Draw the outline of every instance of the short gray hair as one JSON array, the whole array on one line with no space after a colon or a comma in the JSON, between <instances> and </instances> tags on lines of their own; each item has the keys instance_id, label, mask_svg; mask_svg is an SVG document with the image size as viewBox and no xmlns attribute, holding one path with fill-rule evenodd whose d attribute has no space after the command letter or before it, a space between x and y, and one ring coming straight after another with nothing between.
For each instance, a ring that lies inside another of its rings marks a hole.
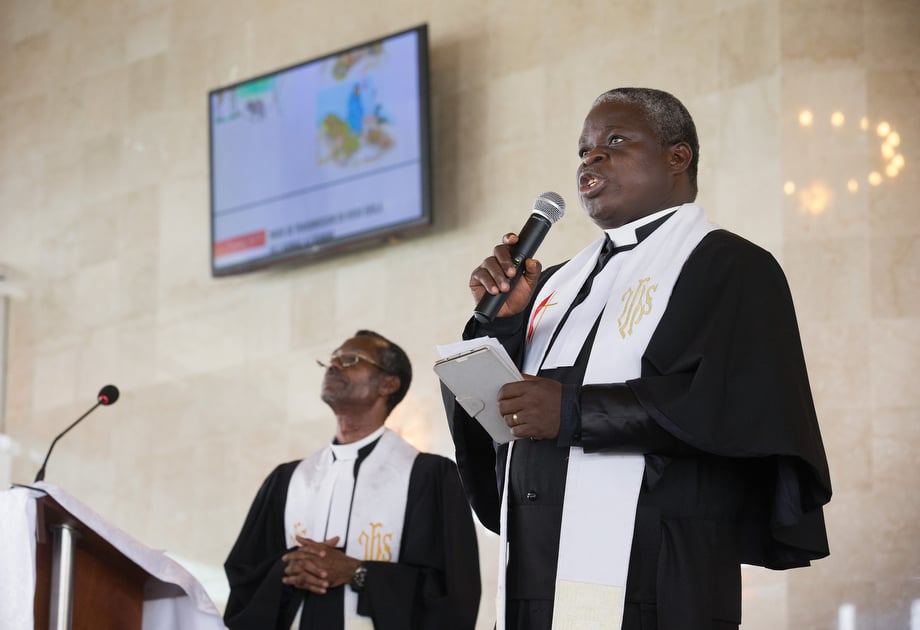
<instances>
[{"instance_id":1,"label":"short gray hair","mask_svg":"<svg viewBox=\"0 0 920 630\"><path fill-rule=\"evenodd\" d=\"M688 110L678 99L669 93L657 89L625 87L610 90L597 97L592 105L592 109L600 104L610 102L626 103L639 107L645 114L657 133L663 147L685 141L691 148L693 155L687 170L694 199L698 191L697 184L697 176L699 157L699 141L694 122Z\"/></svg>"},{"instance_id":2,"label":"short gray hair","mask_svg":"<svg viewBox=\"0 0 920 630\"><path fill-rule=\"evenodd\" d=\"M412 369L410 360L404 350L399 346L382 335L374 331L362 329L355 333L354 337L365 336L379 340L387 344L379 352L378 359L382 372L399 377L400 385L398 389L388 397L387 408L389 412L404 398L409 388L412 378Z\"/></svg>"}]
</instances>

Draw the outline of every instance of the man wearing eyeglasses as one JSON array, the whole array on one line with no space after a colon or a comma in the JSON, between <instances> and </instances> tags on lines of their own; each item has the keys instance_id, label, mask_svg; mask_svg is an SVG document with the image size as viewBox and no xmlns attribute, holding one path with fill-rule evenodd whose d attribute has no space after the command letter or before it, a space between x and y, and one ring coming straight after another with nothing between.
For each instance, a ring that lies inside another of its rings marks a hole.
<instances>
[{"instance_id":1,"label":"man wearing eyeglasses","mask_svg":"<svg viewBox=\"0 0 920 630\"><path fill-rule=\"evenodd\" d=\"M331 444L305 459L280 465L266 479L256 497L225 566L231 589L224 617L230 630L472 629L476 621L481 590L476 536L470 511L454 463L438 455L421 453L383 425L388 415L406 394L411 380L411 362L400 347L373 331L361 330L335 350L328 362L317 362L326 369L320 396L336 415L336 434Z\"/></svg>"}]
</instances>

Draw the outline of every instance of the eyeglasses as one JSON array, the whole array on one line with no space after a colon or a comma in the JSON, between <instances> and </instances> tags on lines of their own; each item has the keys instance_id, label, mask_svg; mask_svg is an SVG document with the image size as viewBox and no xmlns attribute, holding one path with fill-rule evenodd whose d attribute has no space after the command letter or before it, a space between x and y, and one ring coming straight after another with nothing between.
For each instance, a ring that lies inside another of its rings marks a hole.
<instances>
[{"instance_id":1,"label":"eyeglasses","mask_svg":"<svg viewBox=\"0 0 920 630\"><path fill-rule=\"evenodd\" d=\"M343 369L352 367L363 361L372 365L385 372L389 372L381 364L369 358L362 355L351 353L333 354L326 363L316 358L316 363L323 368L335 367L339 369Z\"/></svg>"}]
</instances>

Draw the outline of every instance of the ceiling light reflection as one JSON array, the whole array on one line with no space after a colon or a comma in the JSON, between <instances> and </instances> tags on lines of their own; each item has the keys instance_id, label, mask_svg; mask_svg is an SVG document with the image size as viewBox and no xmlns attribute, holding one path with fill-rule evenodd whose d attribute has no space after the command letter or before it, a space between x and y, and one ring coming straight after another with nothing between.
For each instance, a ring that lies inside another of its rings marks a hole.
<instances>
[{"instance_id":1,"label":"ceiling light reflection","mask_svg":"<svg viewBox=\"0 0 920 630\"><path fill-rule=\"evenodd\" d=\"M833 200L834 196L832 191L824 182L819 180L812 183L810 187L806 189L802 189L798 196L800 207L814 215L821 215L829 208Z\"/></svg>"},{"instance_id":2,"label":"ceiling light reflection","mask_svg":"<svg viewBox=\"0 0 920 630\"><path fill-rule=\"evenodd\" d=\"M835 110L826 115L804 107L797 113L797 123L804 128L815 128L820 131L823 122L825 133L830 133L830 128L845 129L848 125L857 126L864 134L862 141L868 140L868 148L875 144L869 135L871 128L880 139L878 157L872 159L871 152L867 157L871 160L868 173L848 172L839 165L827 162L834 156L833 148L828 146L831 137L811 136L807 140L803 137L799 139L805 148L812 147L814 154L811 159L797 159L803 168L816 167L820 170L810 183L788 179L783 184L783 193L787 196L796 196L800 211L819 216L830 209L836 194L843 194L844 190L851 194L859 192L864 179L871 186L877 187L899 176L906 165L904 155L897 150L902 141L900 134L887 119L873 122L868 117L852 118L849 124L845 111ZM853 164L859 164L859 154L851 156ZM827 182L822 180L822 175L829 178Z\"/></svg>"}]
</instances>

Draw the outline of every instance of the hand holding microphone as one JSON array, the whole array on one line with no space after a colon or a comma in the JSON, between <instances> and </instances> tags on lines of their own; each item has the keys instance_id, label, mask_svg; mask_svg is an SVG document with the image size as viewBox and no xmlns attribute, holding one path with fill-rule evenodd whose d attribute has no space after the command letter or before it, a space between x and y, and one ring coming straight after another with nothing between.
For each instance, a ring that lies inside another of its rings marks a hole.
<instances>
[{"instance_id":1,"label":"hand holding microphone","mask_svg":"<svg viewBox=\"0 0 920 630\"><path fill-rule=\"evenodd\" d=\"M526 307L541 270L541 264L532 258L551 226L564 215L565 203L561 196L553 192L544 192L534 202L533 212L518 234L507 234L500 245L496 246L491 256L472 272L469 285L474 298L478 302L473 315L481 323L491 322L496 316L510 316L518 313ZM525 282L517 283L523 277Z\"/></svg>"}]
</instances>

